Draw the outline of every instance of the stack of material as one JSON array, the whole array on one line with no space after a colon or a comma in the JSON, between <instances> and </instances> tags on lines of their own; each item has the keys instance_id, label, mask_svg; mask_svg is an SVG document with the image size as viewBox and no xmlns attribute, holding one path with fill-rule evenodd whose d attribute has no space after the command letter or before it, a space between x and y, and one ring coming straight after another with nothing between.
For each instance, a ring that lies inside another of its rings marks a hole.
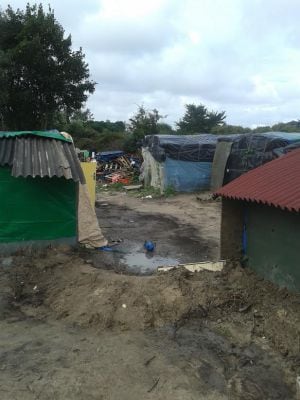
<instances>
[{"instance_id":1,"label":"stack of material","mask_svg":"<svg viewBox=\"0 0 300 400\"><path fill-rule=\"evenodd\" d=\"M104 179L107 181L109 181L111 183L120 183L127 184L131 183L132 177L132 175L128 175L130 174L123 171L118 171L120 172L115 172L108 175L105 175Z\"/></svg>"},{"instance_id":2,"label":"stack of material","mask_svg":"<svg viewBox=\"0 0 300 400\"><path fill-rule=\"evenodd\" d=\"M134 166L131 162L127 156L123 155L115 158L108 162L104 161L98 161L97 176L98 180L108 181L112 183L120 183L129 184L132 180L134 173Z\"/></svg>"},{"instance_id":3,"label":"stack of material","mask_svg":"<svg viewBox=\"0 0 300 400\"><path fill-rule=\"evenodd\" d=\"M121 170L127 169L128 170L132 169L132 167L129 160L126 156L122 156L115 159L110 162L99 162L99 171L104 172L110 171Z\"/></svg>"}]
</instances>

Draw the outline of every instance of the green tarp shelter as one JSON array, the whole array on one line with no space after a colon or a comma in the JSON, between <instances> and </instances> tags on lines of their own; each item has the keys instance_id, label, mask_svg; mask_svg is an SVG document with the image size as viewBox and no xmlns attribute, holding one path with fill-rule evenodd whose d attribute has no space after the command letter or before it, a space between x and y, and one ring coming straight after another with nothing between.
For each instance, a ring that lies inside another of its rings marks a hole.
<instances>
[{"instance_id":1,"label":"green tarp shelter","mask_svg":"<svg viewBox=\"0 0 300 400\"><path fill-rule=\"evenodd\" d=\"M0 132L0 248L2 252L8 249L16 249L29 244L61 242L75 243L77 239L77 219L78 185L84 182L84 177L70 136L62 134L57 131L25 131L23 132Z\"/></svg>"}]
</instances>

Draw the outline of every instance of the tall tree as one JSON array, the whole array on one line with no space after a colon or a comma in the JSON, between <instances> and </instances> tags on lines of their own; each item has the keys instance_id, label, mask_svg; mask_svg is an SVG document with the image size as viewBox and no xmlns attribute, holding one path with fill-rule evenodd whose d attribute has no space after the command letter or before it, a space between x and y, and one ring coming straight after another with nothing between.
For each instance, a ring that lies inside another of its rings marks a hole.
<instances>
[{"instance_id":1,"label":"tall tree","mask_svg":"<svg viewBox=\"0 0 300 400\"><path fill-rule=\"evenodd\" d=\"M41 4L31 6L27 4L25 11L19 10L14 11L10 6L4 11L0 12L0 115L3 127L7 129L44 129L52 127L54 117L57 112L63 111L69 116L77 110L80 110L88 95L94 91L95 83L89 79L89 70L82 50L72 50L71 36L65 37L63 28L57 21L51 8L46 13Z\"/></svg>"},{"instance_id":2,"label":"tall tree","mask_svg":"<svg viewBox=\"0 0 300 400\"><path fill-rule=\"evenodd\" d=\"M164 117L160 115L157 109L149 111L143 105L138 107L136 114L130 119L128 125L127 130L129 134L126 141L125 146L125 150L132 152L136 151L141 144L143 139L146 135L159 134L159 120Z\"/></svg>"},{"instance_id":3,"label":"tall tree","mask_svg":"<svg viewBox=\"0 0 300 400\"><path fill-rule=\"evenodd\" d=\"M182 119L178 122L176 124L178 128L178 133L184 134L207 133L211 132L212 128L222 124L226 117L225 111L219 112L214 111L210 111L203 105L185 104L186 111Z\"/></svg>"}]
</instances>

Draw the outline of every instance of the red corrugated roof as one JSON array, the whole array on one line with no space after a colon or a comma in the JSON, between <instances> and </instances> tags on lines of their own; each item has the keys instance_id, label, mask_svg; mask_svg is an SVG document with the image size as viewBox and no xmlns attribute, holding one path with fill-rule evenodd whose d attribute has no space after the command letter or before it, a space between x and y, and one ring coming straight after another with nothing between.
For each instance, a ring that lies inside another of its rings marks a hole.
<instances>
[{"instance_id":1,"label":"red corrugated roof","mask_svg":"<svg viewBox=\"0 0 300 400\"><path fill-rule=\"evenodd\" d=\"M297 149L285 155L248 172L216 191L214 195L231 199L242 200L261 203L278 207L292 211L300 211L300 149Z\"/></svg>"}]
</instances>

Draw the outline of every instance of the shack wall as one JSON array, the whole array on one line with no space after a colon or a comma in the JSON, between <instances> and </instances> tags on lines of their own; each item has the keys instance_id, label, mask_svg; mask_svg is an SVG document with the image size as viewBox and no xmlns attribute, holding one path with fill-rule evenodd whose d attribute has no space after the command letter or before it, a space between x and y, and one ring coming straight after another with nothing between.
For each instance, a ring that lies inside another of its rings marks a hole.
<instances>
[{"instance_id":1,"label":"shack wall","mask_svg":"<svg viewBox=\"0 0 300 400\"><path fill-rule=\"evenodd\" d=\"M299 256L300 230L300 213L285 211L273 207L256 204L248 204L245 215L246 237L246 254L248 258L247 264L259 274L282 287L286 287L291 290L300 292L300 273Z\"/></svg>"},{"instance_id":2,"label":"shack wall","mask_svg":"<svg viewBox=\"0 0 300 400\"><path fill-rule=\"evenodd\" d=\"M33 241L44 241L55 240L63 238L72 238L77 236L77 184L72 180L68 180L61 178L20 177L16 178L11 176L11 171L9 167L3 168L0 168L0 244L13 243L23 243Z\"/></svg>"},{"instance_id":3,"label":"shack wall","mask_svg":"<svg viewBox=\"0 0 300 400\"><path fill-rule=\"evenodd\" d=\"M171 187L178 192L195 192L209 190L210 188L211 174L212 162L203 162L187 161L172 159L167 156L165 162L163 163L165 172L164 177L164 189Z\"/></svg>"},{"instance_id":4,"label":"shack wall","mask_svg":"<svg viewBox=\"0 0 300 400\"><path fill-rule=\"evenodd\" d=\"M221 230L221 259L232 260L241 260L242 256L243 228L243 213L244 207L242 202L234 200L222 199L222 207Z\"/></svg>"}]
</instances>

